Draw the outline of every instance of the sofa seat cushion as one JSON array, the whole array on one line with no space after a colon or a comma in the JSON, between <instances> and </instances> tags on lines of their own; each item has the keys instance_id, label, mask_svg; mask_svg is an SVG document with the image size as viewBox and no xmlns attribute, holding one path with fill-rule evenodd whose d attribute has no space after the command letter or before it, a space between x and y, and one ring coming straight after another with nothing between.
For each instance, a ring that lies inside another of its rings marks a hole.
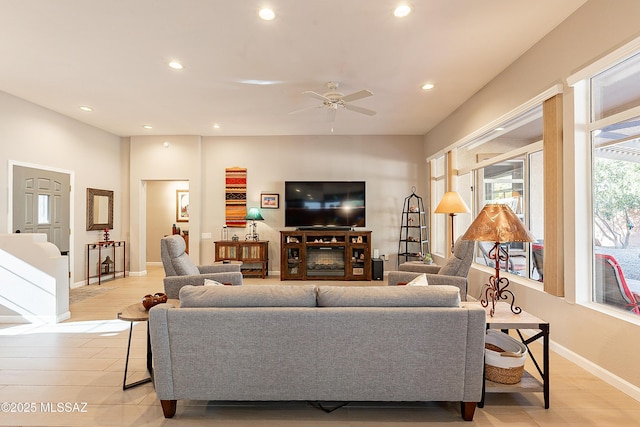
<instances>
[{"instance_id":1,"label":"sofa seat cushion","mask_svg":"<svg viewBox=\"0 0 640 427\"><path fill-rule=\"evenodd\" d=\"M181 307L316 307L316 285L244 285L242 286L185 286L180 289L179 297Z\"/></svg>"},{"instance_id":2,"label":"sofa seat cushion","mask_svg":"<svg viewBox=\"0 0 640 427\"><path fill-rule=\"evenodd\" d=\"M459 288L452 286L372 286L318 286L317 302L319 307L460 307L460 295Z\"/></svg>"}]
</instances>

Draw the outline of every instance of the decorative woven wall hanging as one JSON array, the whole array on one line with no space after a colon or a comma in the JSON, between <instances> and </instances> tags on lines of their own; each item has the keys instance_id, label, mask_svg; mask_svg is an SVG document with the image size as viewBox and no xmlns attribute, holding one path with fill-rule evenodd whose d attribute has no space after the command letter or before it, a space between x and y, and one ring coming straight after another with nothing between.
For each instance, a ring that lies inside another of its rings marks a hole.
<instances>
[{"instance_id":1,"label":"decorative woven wall hanging","mask_svg":"<svg viewBox=\"0 0 640 427\"><path fill-rule=\"evenodd\" d=\"M227 168L225 172L225 211L226 225L229 227L237 227L242 228L246 227L246 188L247 168L242 168L235 167L231 168Z\"/></svg>"}]
</instances>

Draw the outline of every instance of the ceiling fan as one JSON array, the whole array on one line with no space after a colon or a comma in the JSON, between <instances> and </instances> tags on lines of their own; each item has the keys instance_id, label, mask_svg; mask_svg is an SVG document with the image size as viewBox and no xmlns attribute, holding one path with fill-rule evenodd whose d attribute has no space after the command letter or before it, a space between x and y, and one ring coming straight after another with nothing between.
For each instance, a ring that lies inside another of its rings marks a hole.
<instances>
[{"instance_id":1,"label":"ceiling fan","mask_svg":"<svg viewBox=\"0 0 640 427\"><path fill-rule=\"evenodd\" d=\"M305 91L303 94L322 101L321 105L305 108L291 112L290 114L296 114L305 111L318 108L326 108L328 111L328 121L334 121L336 112L340 108L344 108L352 111L371 116L375 115L376 111L350 104L350 102L374 95L370 90L362 90L346 95L338 91L339 82L327 82L328 93L321 94L311 91Z\"/></svg>"}]
</instances>

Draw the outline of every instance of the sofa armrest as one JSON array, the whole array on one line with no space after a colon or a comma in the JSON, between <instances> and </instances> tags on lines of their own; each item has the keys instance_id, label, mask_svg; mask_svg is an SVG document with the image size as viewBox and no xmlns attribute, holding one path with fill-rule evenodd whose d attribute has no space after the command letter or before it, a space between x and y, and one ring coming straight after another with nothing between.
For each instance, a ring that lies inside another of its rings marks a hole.
<instances>
[{"instance_id":1,"label":"sofa armrest","mask_svg":"<svg viewBox=\"0 0 640 427\"><path fill-rule=\"evenodd\" d=\"M467 279L463 277L432 274L426 274L428 285L449 285L458 287L460 290L460 297L461 301L466 301L467 297ZM404 271L391 271L388 275L388 286L395 286L399 284L406 284L423 273Z\"/></svg>"},{"instance_id":2,"label":"sofa armrest","mask_svg":"<svg viewBox=\"0 0 640 427\"><path fill-rule=\"evenodd\" d=\"M467 301L467 292L468 282L466 277L452 276L433 274L426 274L427 280L430 285L446 285L455 286L460 289L460 297L461 301Z\"/></svg>"},{"instance_id":3,"label":"sofa armrest","mask_svg":"<svg viewBox=\"0 0 640 427\"><path fill-rule=\"evenodd\" d=\"M228 272L240 272L242 267L238 264L219 264L217 265L201 265L197 266L197 267L201 274L219 273Z\"/></svg>"},{"instance_id":4,"label":"sofa armrest","mask_svg":"<svg viewBox=\"0 0 640 427\"><path fill-rule=\"evenodd\" d=\"M414 272L418 273L437 274L442 267L434 264L426 264L422 262L406 262L401 264L398 268L399 271Z\"/></svg>"},{"instance_id":5,"label":"sofa armrest","mask_svg":"<svg viewBox=\"0 0 640 427\"><path fill-rule=\"evenodd\" d=\"M221 283L234 285L235 286L242 285L242 273L238 271L236 272L226 272L206 274L181 276L168 276L163 279L164 287L164 291L169 299L179 299L179 292L182 287L187 285L198 286L204 285L204 279L210 279Z\"/></svg>"},{"instance_id":6,"label":"sofa armrest","mask_svg":"<svg viewBox=\"0 0 640 427\"><path fill-rule=\"evenodd\" d=\"M152 352L154 372L154 388L157 395L158 399L174 399L173 379L172 370L168 320L168 311L173 308L171 304L159 304L149 309L149 322L148 324L150 341Z\"/></svg>"},{"instance_id":7,"label":"sofa armrest","mask_svg":"<svg viewBox=\"0 0 640 427\"><path fill-rule=\"evenodd\" d=\"M409 282L423 273L404 271L390 271L388 274L388 286L396 286L399 284L405 284Z\"/></svg>"}]
</instances>

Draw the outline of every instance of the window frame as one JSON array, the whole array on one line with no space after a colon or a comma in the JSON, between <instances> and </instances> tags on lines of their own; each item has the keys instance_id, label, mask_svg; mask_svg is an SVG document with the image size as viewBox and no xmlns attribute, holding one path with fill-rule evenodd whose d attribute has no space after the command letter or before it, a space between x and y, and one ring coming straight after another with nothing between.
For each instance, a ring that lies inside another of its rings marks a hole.
<instances>
[{"instance_id":1,"label":"window frame","mask_svg":"<svg viewBox=\"0 0 640 427\"><path fill-rule=\"evenodd\" d=\"M530 172L529 168L530 160L530 156L535 153L539 153L543 151L543 141L538 141L477 163L469 167L459 170L459 176L470 172L472 177L474 190L472 194L474 207L472 213L472 217L475 218L484 206L484 200L480 200L482 192L475 190L478 186L477 172L480 170L490 166L508 161L517 160L523 162L523 178L525 190L523 198L523 210L525 217L525 226L529 229L531 219L530 192ZM537 289L543 290L543 282L530 278L530 272L532 267L531 248L529 245L525 251L527 263L527 275L519 275L503 270L500 272L510 276L523 279ZM486 265L478 263L474 261L474 265L478 266L487 267ZM538 238L544 237L542 236L535 236Z\"/></svg>"},{"instance_id":2,"label":"window frame","mask_svg":"<svg viewBox=\"0 0 640 427\"><path fill-rule=\"evenodd\" d=\"M630 43L596 61L569 77L566 82L574 89L574 110L573 183L575 194L574 248L571 255L576 259L587 260L586 264L575 262L571 273L575 287L572 293L567 293L568 300L585 307L640 326L640 317L601 303L594 302L595 276L595 251L593 209L594 205L593 194L593 182L594 148L592 134L596 130L640 116L640 105L599 119L593 117L592 78L640 53L640 37Z\"/></svg>"}]
</instances>

